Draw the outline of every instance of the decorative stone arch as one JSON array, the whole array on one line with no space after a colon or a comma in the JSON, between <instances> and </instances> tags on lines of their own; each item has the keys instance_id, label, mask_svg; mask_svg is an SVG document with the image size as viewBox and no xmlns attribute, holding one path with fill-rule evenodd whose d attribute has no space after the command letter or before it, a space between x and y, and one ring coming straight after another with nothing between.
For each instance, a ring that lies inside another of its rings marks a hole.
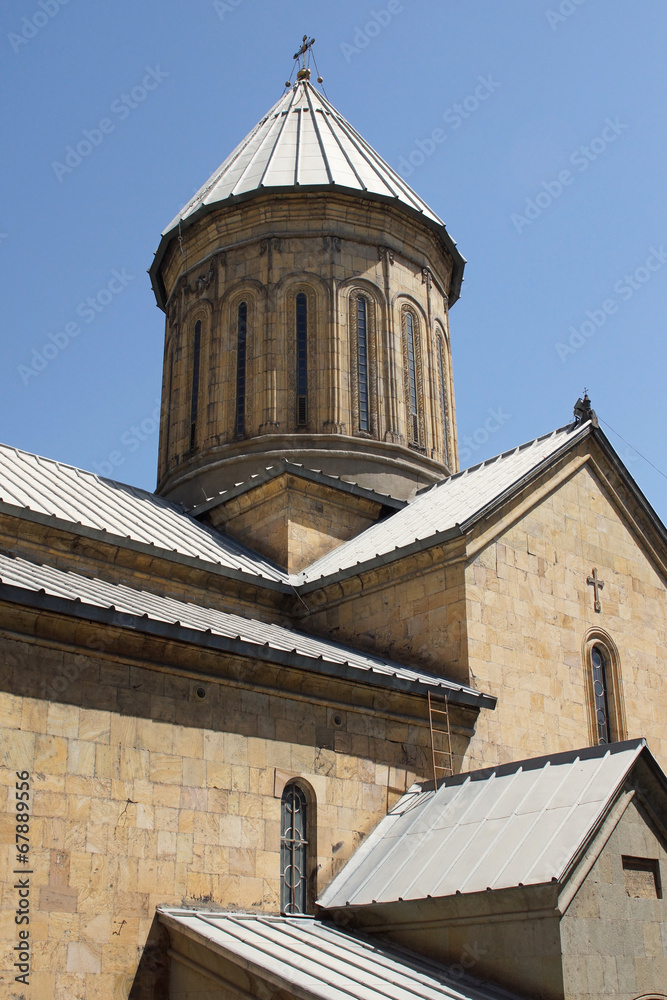
<instances>
[{"instance_id":1,"label":"decorative stone arch","mask_svg":"<svg viewBox=\"0 0 667 1000\"><path fill-rule=\"evenodd\" d=\"M283 297L293 285L304 284L312 286L314 291L318 290L324 297L328 306L330 298L330 285L328 281L320 275L314 272L308 271L299 271L285 275L276 282L274 286L276 294Z\"/></svg>"},{"instance_id":2,"label":"decorative stone arch","mask_svg":"<svg viewBox=\"0 0 667 1000\"><path fill-rule=\"evenodd\" d=\"M197 451L203 440L201 415L205 414L208 397L208 385L207 374L211 332L214 311L212 301L202 297L184 310L179 324L178 335L174 338L170 363L170 375L169 402L166 419L170 422L166 436L182 453ZM192 426L193 408L196 409L194 432ZM196 393L195 388L195 366L198 374ZM175 385L181 385L181 391L174 389ZM172 398L172 392L181 398ZM197 336L197 323L201 325ZM173 450L170 442L169 449Z\"/></svg>"},{"instance_id":3,"label":"decorative stone arch","mask_svg":"<svg viewBox=\"0 0 667 1000\"><path fill-rule=\"evenodd\" d=\"M451 364L449 341L444 324L437 318L434 324L436 383L436 410L439 418L437 422L440 429L440 434L442 442L442 454L445 464L450 472L454 471L454 464L452 458L454 448L453 441L453 418Z\"/></svg>"},{"instance_id":4,"label":"decorative stone arch","mask_svg":"<svg viewBox=\"0 0 667 1000\"><path fill-rule=\"evenodd\" d=\"M326 318L328 314L329 290L327 283L317 275L304 273L286 276L276 287L278 296L278 314L282 320L282 329L280 354L287 368L282 372L284 385L287 390L287 406L283 411L287 432L317 430L321 394L324 388L318 375L318 368L323 366L318 351L324 347L318 344L318 334L326 325ZM297 343L300 335L296 324L304 321L299 306L299 296L305 296L305 337L306 357L298 352Z\"/></svg>"},{"instance_id":5,"label":"decorative stone arch","mask_svg":"<svg viewBox=\"0 0 667 1000\"><path fill-rule=\"evenodd\" d=\"M627 728L622 685L621 663L618 648L610 635L605 630L594 626L587 631L582 644L582 660L584 673L589 739L591 745L598 745L600 741L596 711L596 698L593 675L593 654L595 647L599 647L605 661L606 696L609 712L609 724L612 742L621 741L627 738Z\"/></svg>"},{"instance_id":6,"label":"decorative stone arch","mask_svg":"<svg viewBox=\"0 0 667 1000\"><path fill-rule=\"evenodd\" d=\"M385 311L385 300L380 290L370 282L362 279L350 279L341 286L344 307L342 311L347 317L350 384L351 429L353 434L378 438L379 434L380 376L378 361L380 355L378 332L383 324ZM363 320L365 327L365 338L360 339L361 322L360 299L365 303Z\"/></svg>"},{"instance_id":7,"label":"decorative stone arch","mask_svg":"<svg viewBox=\"0 0 667 1000\"><path fill-rule=\"evenodd\" d=\"M229 314L229 310L232 302L240 296L246 295L253 295L257 309L264 308L268 295L268 290L266 285L262 282L256 279L246 277L242 279L225 289L219 300L218 307L220 311L223 324L222 334L224 339L224 324Z\"/></svg>"},{"instance_id":8,"label":"decorative stone arch","mask_svg":"<svg viewBox=\"0 0 667 1000\"><path fill-rule=\"evenodd\" d=\"M317 799L315 791L311 783L300 775L287 773L276 769L274 781L274 797L279 798L281 806L280 827L280 866L281 894L281 912L289 912L289 908L284 905L289 894L290 886L286 885L286 865L289 861L289 846L286 842L286 824L288 820L286 814L291 790L297 790L305 811L304 824L302 832L306 832L302 874L305 881L303 888L303 905L299 912L313 912L318 893L317 886L318 857L317 848Z\"/></svg>"},{"instance_id":9,"label":"decorative stone arch","mask_svg":"<svg viewBox=\"0 0 667 1000\"><path fill-rule=\"evenodd\" d=\"M222 389L218 405L225 414L223 424L228 427L230 440L246 437L255 432L256 419L254 394L246 391L261 367L262 339L259 334L260 318L259 291L264 289L260 282L244 281L237 284L226 293L222 307L220 344L222 377L219 381ZM245 303L245 337L241 337L242 331L240 310Z\"/></svg>"},{"instance_id":10,"label":"decorative stone arch","mask_svg":"<svg viewBox=\"0 0 667 1000\"><path fill-rule=\"evenodd\" d=\"M403 367L404 402L406 437L409 446L423 452L426 448L426 405L424 359L426 352L425 339L428 326L426 316L421 306L410 296L402 295L395 298L396 306L399 311Z\"/></svg>"}]
</instances>

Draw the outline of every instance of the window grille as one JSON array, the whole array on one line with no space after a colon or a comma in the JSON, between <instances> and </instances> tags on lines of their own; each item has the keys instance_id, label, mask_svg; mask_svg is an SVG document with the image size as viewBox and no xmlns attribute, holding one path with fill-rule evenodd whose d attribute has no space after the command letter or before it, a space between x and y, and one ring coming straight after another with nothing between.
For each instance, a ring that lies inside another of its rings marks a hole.
<instances>
[{"instance_id":1,"label":"window grille","mask_svg":"<svg viewBox=\"0 0 667 1000\"><path fill-rule=\"evenodd\" d=\"M284 790L281 802L281 911L285 914L302 914L307 912L307 805L305 793L295 784L288 784Z\"/></svg>"},{"instance_id":2,"label":"window grille","mask_svg":"<svg viewBox=\"0 0 667 1000\"><path fill-rule=\"evenodd\" d=\"M247 302L242 302L238 308L237 339L237 367L236 390L236 436L242 436L245 432L246 375L247 326Z\"/></svg>"},{"instance_id":3,"label":"window grille","mask_svg":"<svg viewBox=\"0 0 667 1000\"><path fill-rule=\"evenodd\" d=\"M296 419L297 425L302 426L306 425L308 420L308 357L307 332L307 298L305 293L299 293L296 298L296 341L297 363L296 379L297 387L297 408Z\"/></svg>"},{"instance_id":4,"label":"window grille","mask_svg":"<svg viewBox=\"0 0 667 1000\"><path fill-rule=\"evenodd\" d=\"M201 331L202 326L201 321L197 321L195 325L193 352L192 387L191 394L190 446L191 451L195 450L196 444L196 429L198 409L199 383L200 361Z\"/></svg>"},{"instance_id":5,"label":"window grille","mask_svg":"<svg viewBox=\"0 0 667 1000\"><path fill-rule=\"evenodd\" d=\"M612 742L611 726L609 708L608 685L608 665L602 649L599 645L594 645L591 651L591 661L595 720L599 744L604 744Z\"/></svg>"},{"instance_id":6,"label":"window grille","mask_svg":"<svg viewBox=\"0 0 667 1000\"><path fill-rule=\"evenodd\" d=\"M406 314L406 335L407 347L409 404L411 440L419 445L420 440L419 429L418 396L417 384L415 338L414 322L412 314L409 310Z\"/></svg>"},{"instance_id":7,"label":"window grille","mask_svg":"<svg viewBox=\"0 0 667 1000\"><path fill-rule=\"evenodd\" d=\"M358 378L359 422L359 429L363 431L369 431L368 357L367 301L360 295L357 299L357 344Z\"/></svg>"}]
</instances>

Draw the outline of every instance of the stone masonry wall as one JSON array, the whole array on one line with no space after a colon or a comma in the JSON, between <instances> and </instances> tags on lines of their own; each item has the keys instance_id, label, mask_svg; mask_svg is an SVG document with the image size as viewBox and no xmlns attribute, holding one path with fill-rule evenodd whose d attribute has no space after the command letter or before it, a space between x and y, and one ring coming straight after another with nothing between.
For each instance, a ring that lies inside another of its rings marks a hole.
<instances>
[{"instance_id":1,"label":"stone masonry wall","mask_svg":"<svg viewBox=\"0 0 667 1000\"><path fill-rule=\"evenodd\" d=\"M316 681L320 696L309 699L277 691L272 695L211 679L195 684L192 678L133 666L118 659L79 655L38 644L4 640L0 660L0 782L3 788L0 821L0 982L10 997L14 982L10 955L19 928L14 923L18 901L15 803L17 772L30 772L30 911L31 975L28 996L73 1000L114 1000L126 996L158 904L184 904L279 911L280 794L290 776L304 778L317 801L317 890L328 882L426 761L427 730L387 711L340 709L341 685L324 677ZM195 687L204 687L207 696L199 701Z\"/></svg>"},{"instance_id":2,"label":"stone masonry wall","mask_svg":"<svg viewBox=\"0 0 667 1000\"><path fill-rule=\"evenodd\" d=\"M592 743L586 681L585 639L590 629L603 629L615 643L619 654L621 697L625 712L625 738L645 737L662 767L667 768L667 609L665 584L588 465L583 467L531 510L505 529L492 528L495 536L465 570L470 670L479 688L499 697L496 712L482 712L466 763L471 768L577 748ZM593 590L586 582L594 567L605 584L601 594L602 613L594 611Z\"/></svg>"},{"instance_id":3,"label":"stone masonry wall","mask_svg":"<svg viewBox=\"0 0 667 1000\"><path fill-rule=\"evenodd\" d=\"M160 491L170 493L179 476L204 469L210 476L197 482L228 484L243 481L278 455L304 452L315 469L338 458L344 460L344 475L350 471L350 448L360 463L367 454L379 477L396 475L402 462L416 486L432 482L446 474L445 455L453 471L457 466L447 304L451 262L433 233L396 210L342 195L256 198L239 208L220 211L186 233L185 257L168 253L162 273L170 299L167 310L165 362L159 468ZM368 299L367 336L369 427L361 431L356 397L356 334L350 327L350 295L362 292ZM296 331L295 296L302 291L308 296L308 385L307 420L299 424L296 403ZM402 327L402 310L409 305L415 317L415 359L419 400L419 441L412 440ZM247 302L246 386L244 429L237 432L237 306ZM201 321L198 408L195 432L191 440L194 332L197 321ZM443 398L440 392L440 371L435 329L443 333ZM202 493L184 482L177 492L199 503ZM447 443L443 426L441 397L447 401Z\"/></svg>"},{"instance_id":4,"label":"stone masonry wall","mask_svg":"<svg viewBox=\"0 0 667 1000\"><path fill-rule=\"evenodd\" d=\"M623 868L623 856L655 860L661 869L663 880L667 878L667 852L664 844L648 824L634 801L628 808L562 920L561 933L566 1000L633 1000L637 997L664 993L667 982L667 902L664 898L634 896L636 891Z\"/></svg>"}]
</instances>

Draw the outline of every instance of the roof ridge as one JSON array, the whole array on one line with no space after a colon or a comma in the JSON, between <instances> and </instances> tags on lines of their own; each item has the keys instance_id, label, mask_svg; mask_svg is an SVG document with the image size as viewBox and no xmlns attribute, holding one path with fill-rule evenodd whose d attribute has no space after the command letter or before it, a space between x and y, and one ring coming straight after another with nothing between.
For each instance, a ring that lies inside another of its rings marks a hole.
<instances>
[{"instance_id":1,"label":"roof ridge","mask_svg":"<svg viewBox=\"0 0 667 1000\"><path fill-rule=\"evenodd\" d=\"M582 430L592 422L586 420L586 423L579 425L573 422L534 438L505 451L497 454L465 468L428 488L423 492L427 492L431 488L436 489L453 480L469 473L475 472L486 466L532 447L549 438L554 438L558 435L567 431Z\"/></svg>"}]
</instances>

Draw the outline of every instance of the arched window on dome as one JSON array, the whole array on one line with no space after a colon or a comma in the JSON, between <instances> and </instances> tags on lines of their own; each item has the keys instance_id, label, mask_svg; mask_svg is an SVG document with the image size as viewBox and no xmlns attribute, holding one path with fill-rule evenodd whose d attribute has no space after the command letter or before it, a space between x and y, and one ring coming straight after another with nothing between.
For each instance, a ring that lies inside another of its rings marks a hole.
<instances>
[{"instance_id":1,"label":"arched window on dome","mask_svg":"<svg viewBox=\"0 0 667 1000\"><path fill-rule=\"evenodd\" d=\"M190 418L190 451L195 451L197 442L197 423L199 396L200 372L200 358L202 325L201 320L197 320L194 328L192 374Z\"/></svg>"},{"instance_id":2,"label":"arched window on dome","mask_svg":"<svg viewBox=\"0 0 667 1000\"><path fill-rule=\"evenodd\" d=\"M375 338L376 303L373 297L364 291L353 289L349 298L349 318L350 340L349 346L351 406L354 431L364 434L374 433L377 417L375 409L377 403L373 389L375 376L376 353Z\"/></svg>"},{"instance_id":3,"label":"arched window on dome","mask_svg":"<svg viewBox=\"0 0 667 1000\"><path fill-rule=\"evenodd\" d=\"M415 313L409 308L404 308L403 313L403 339L405 395L406 399L408 422L408 440L411 445L421 448L423 443L422 423L421 358L418 321Z\"/></svg>"},{"instance_id":4,"label":"arched window on dome","mask_svg":"<svg viewBox=\"0 0 667 1000\"><path fill-rule=\"evenodd\" d=\"M436 335L437 345L438 378L439 398L442 426L444 459L448 469L451 469L449 439L450 427L449 404L449 386L446 342L443 333L439 330Z\"/></svg>"},{"instance_id":5,"label":"arched window on dome","mask_svg":"<svg viewBox=\"0 0 667 1000\"><path fill-rule=\"evenodd\" d=\"M305 792L296 782L288 782L283 791L281 801L281 912L285 914L303 914L307 912L308 902L308 865L309 861L308 824L308 804Z\"/></svg>"},{"instance_id":6,"label":"arched window on dome","mask_svg":"<svg viewBox=\"0 0 667 1000\"><path fill-rule=\"evenodd\" d=\"M356 330L357 334L357 372L358 394L358 411L359 429L368 432L370 424L369 409L369 379L368 356L368 303L364 296L358 295L357 300Z\"/></svg>"},{"instance_id":7,"label":"arched window on dome","mask_svg":"<svg viewBox=\"0 0 667 1000\"><path fill-rule=\"evenodd\" d=\"M164 457L165 469L169 468L171 435L171 417L173 405L173 382L174 360L174 348L172 347L169 354L169 365L166 392L166 397L164 394L162 405L165 430L165 436Z\"/></svg>"},{"instance_id":8,"label":"arched window on dome","mask_svg":"<svg viewBox=\"0 0 667 1000\"><path fill-rule=\"evenodd\" d=\"M625 739L624 712L618 651L610 638L598 630L592 630L587 639L585 650L586 684L588 696L589 733L592 744L606 744Z\"/></svg>"},{"instance_id":9,"label":"arched window on dome","mask_svg":"<svg viewBox=\"0 0 667 1000\"><path fill-rule=\"evenodd\" d=\"M308 422L308 301L305 292L299 292L296 297L296 420L297 426L306 426Z\"/></svg>"},{"instance_id":10,"label":"arched window on dome","mask_svg":"<svg viewBox=\"0 0 667 1000\"><path fill-rule=\"evenodd\" d=\"M237 314L237 347L236 370L236 435L240 437L245 434L246 424L246 374L248 303L244 301L239 304Z\"/></svg>"}]
</instances>

